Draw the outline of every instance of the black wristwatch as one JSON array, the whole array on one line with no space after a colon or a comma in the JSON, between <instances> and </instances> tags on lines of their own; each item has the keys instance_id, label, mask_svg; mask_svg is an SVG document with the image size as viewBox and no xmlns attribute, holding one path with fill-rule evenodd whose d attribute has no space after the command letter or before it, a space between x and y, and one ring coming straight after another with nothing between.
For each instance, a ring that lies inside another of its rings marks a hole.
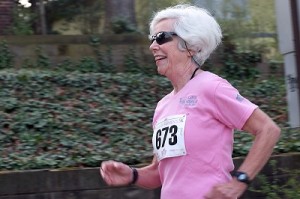
<instances>
[{"instance_id":1,"label":"black wristwatch","mask_svg":"<svg viewBox=\"0 0 300 199\"><path fill-rule=\"evenodd\" d=\"M134 185L138 179L139 175L137 169L133 167L129 167L132 169L132 180L129 185Z\"/></svg>"},{"instance_id":2,"label":"black wristwatch","mask_svg":"<svg viewBox=\"0 0 300 199\"><path fill-rule=\"evenodd\" d=\"M237 171L232 175L240 182L242 182L248 185L251 183L249 176L248 177L247 173L239 171Z\"/></svg>"}]
</instances>

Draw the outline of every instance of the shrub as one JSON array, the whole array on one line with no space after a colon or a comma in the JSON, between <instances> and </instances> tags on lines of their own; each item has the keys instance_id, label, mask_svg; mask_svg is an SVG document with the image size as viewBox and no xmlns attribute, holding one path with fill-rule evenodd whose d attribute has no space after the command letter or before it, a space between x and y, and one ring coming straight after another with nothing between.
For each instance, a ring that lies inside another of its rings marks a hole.
<instances>
[{"instance_id":1,"label":"shrub","mask_svg":"<svg viewBox=\"0 0 300 199\"><path fill-rule=\"evenodd\" d=\"M162 96L171 91L171 86L168 80L162 76L125 73L73 73L32 70L19 70L19 71L0 72L0 138L1 150L0 169L4 170L21 169L53 168L87 166L98 166L102 160L113 159L131 164L144 163L150 161L152 154L152 147L151 142L152 130L151 125L153 112L157 102ZM283 136L275 149L276 153L300 151L299 142L299 132L295 129L289 129L286 125L286 104L283 96L285 91L282 85L283 80L258 80L254 83L249 81L244 82L235 80L231 82L241 90L243 95L262 107L268 113L283 127ZM234 156L244 156L248 151L253 138L249 135L243 132L235 132Z\"/></svg>"}]
</instances>

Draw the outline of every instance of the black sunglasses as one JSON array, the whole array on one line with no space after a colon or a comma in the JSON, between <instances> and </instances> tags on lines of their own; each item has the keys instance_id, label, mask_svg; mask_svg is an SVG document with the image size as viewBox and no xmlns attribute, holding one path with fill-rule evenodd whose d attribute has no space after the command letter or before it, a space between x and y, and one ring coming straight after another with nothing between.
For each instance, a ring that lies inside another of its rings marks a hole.
<instances>
[{"instance_id":1,"label":"black sunglasses","mask_svg":"<svg viewBox=\"0 0 300 199\"><path fill-rule=\"evenodd\" d=\"M169 32L161 31L163 32L158 32L158 33L154 35L149 37L151 44L155 41L157 42L157 44L161 45L168 42L173 40L172 37L173 35L176 36L178 35L174 32Z\"/></svg>"}]
</instances>

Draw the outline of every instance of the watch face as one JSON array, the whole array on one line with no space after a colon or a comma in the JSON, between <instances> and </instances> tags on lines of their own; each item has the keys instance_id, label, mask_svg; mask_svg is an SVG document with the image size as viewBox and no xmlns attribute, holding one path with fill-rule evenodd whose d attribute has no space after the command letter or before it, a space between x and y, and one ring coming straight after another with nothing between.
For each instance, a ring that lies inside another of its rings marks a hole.
<instances>
[{"instance_id":1,"label":"watch face","mask_svg":"<svg viewBox=\"0 0 300 199\"><path fill-rule=\"evenodd\" d=\"M243 172L236 172L235 177L236 177L238 181L248 184L250 184L250 182L249 178L247 174Z\"/></svg>"},{"instance_id":2,"label":"watch face","mask_svg":"<svg viewBox=\"0 0 300 199\"><path fill-rule=\"evenodd\" d=\"M242 181L247 180L247 175L246 174L242 174L238 176L238 179Z\"/></svg>"}]
</instances>

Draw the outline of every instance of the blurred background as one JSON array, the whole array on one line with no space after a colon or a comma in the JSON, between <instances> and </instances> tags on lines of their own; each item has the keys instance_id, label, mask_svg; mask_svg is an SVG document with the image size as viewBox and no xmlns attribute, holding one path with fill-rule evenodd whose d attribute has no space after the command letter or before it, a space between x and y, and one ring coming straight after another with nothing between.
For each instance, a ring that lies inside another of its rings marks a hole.
<instances>
[{"instance_id":1,"label":"blurred background","mask_svg":"<svg viewBox=\"0 0 300 199\"><path fill-rule=\"evenodd\" d=\"M153 13L158 10L167 6L174 5L180 2L185 3L190 3L207 8L217 19L222 26L224 37L223 42L227 44L225 48L230 51L242 52L255 57L252 61L259 59L258 69L263 73L267 73L271 70L276 69L281 70L283 60L278 48L278 40L276 32L275 6L275 2L271 0L266 1L252 0L186 0L182 1L172 0L154 0L152 1L140 0L28 0L2 0L1 5L0 34L9 36L16 35L21 36L48 35L47 40L45 36L42 43L36 48L43 48L47 42L60 44L57 49L45 49L46 53L53 64L58 64L70 59L78 61L78 59L92 54L91 49L83 48L83 50L76 53L68 48L72 43L83 44L82 39L86 43L87 38L93 42L93 47L100 47L100 43L110 47L114 43L129 43L139 45L145 44L148 33L148 24ZM17 47L13 48L14 54L19 55L18 48L21 44L32 45L39 43L39 37L19 37L12 39L8 37L2 39L12 44L16 44ZM123 54L115 49L106 49L106 51L111 51L112 58L107 58L122 71L124 63ZM149 49L141 48L138 57L148 64L151 60ZM33 57L35 52L24 47L21 53ZM24 60L17 56L15 57L15 66L24 65ZM133 51L130 47L126 46L126 51ZM123 49L121 45L117 48ZM107 38L113 35L113 38ZM232 66L232 70L236 69Z\"/></svg>"},{"instance_id":2,"label":"blurred background","mask_svg":"<svg viewBox=\"0 0 300 199\"><path fill-rule=\"evenodd\" d=\"M300 138L299 127L290 123L293 118L298 124L300 119L289 113L293 110L299 116L298 107L288 107L291 100L297 100L298 87L297 72L286 73L285 59L280 50L278 27L276 19L276 1L270 0L104 0L0 0L0 161L0 171L4 173L10 171L48 169L61 169L99 167L101 161L111 159L124 162L131 165L141 165L149 163L152 158L152 117L157 101L172 90L170 83L163 77L157 75L154 61L149 49L148 32L148 24L154 12L180 2L196 4L209 10L221 25L224 37L222 44L203 66L204 69L214 72L227 79L240 90L241 94L260 106L282 128L282 136L274 150L274 155L300 154ZM299 158L291 161L280 159L275 162L270 162L267 170L259 181L259 186L252 188L253 193L263 193L265 198L300 198ZM244 157L251 146L253 137L242 131L236 131L233 153L234 158ZM2 187L0 193L5 197L11 189ZM98 189L98 175L93 182L94 189ZM46 192L37 188L30 192ZM287 93L297 93L289 99ZM10 193L24 196L14 192L15 188ZM271 181L265 176L272 176Z\"/></svg>"}]
</instances>

